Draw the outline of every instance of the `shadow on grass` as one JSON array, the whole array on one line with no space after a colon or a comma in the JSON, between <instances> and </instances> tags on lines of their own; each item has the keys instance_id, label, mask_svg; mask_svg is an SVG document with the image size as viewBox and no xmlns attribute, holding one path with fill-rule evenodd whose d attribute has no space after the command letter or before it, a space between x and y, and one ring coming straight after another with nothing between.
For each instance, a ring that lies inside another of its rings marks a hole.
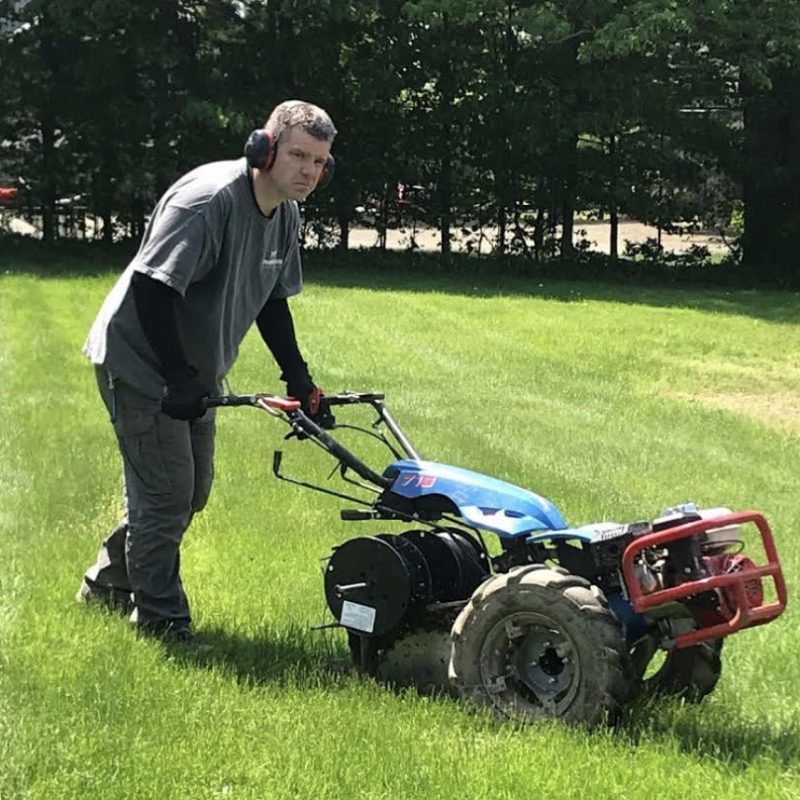
<instances>
[{"instance_id":1,"label":"shadow on grass","mask_svg":"<svg viewBox=\"0 0 800 800\"><path fill-rule=\"evenodd\" d=\"M189 644L162 642L165 655L180 664L205 669L214 668L245 685L276 685L301 689L335 687L355 672L345 651L338 648L329 635L298 627L282 628L278 630L267 629L252 637L216 627L203 627L196 643Z\"/></svg>"},{"instance_id":2,"label":"shadow on grass","mask_svg":"<svg viewBox=\"0 0 800 800\"><path fill-rule=\"evenodd\" d=\"M139 243L123 242L109 246L98 243L64 240L51 245L24 236L6 235L0 237L0 275L30 275L43 278L49 277L74 278L100 274L116 275L120 273L136 252Z\"/></svg>"},{"instance_id":3,"label":"shadow on grass","mask_svg":"<svg viewBox=\"0 0 800 800\"><path fill-rule=\"evenodd\" d=\"M800 762L800 729L794 725L780 726L765 720L747 718L738 708L709 702L698 705L683 705L679 701L663 700L637 704L632 707L625 720L611 734L618 745L628 743L634 751L640 746L657 744L675 745L686 755L718 762L731 769L744 771L757 759L766 758L784 768L796 768ZM201 669L214 669L231 676L245 686L275 685L300 690L339 688L359 680L372 683L372 679L357 673L343 644L339 646L329 634L294 627L289 629L267 630L252 637L229 632L220 628L203 628L201 636L202 642L212 646L211 650L190 646L164 644L165 656L184 666ZM524 735L525 726L508 722L514 728ZM452 698L442 695L441 702L452 703ZM396 690L398 694L414 690L403 687ZM502 730L504 724L493 718Z\"/></svg>"},{"instance_id":4,"label":"shadow on grass","mask_svg":"<svg viewBox=\"0 0 800 800\"><path fill-rule=\"evenodd\" d=\"M619 730L619 734L627 739L634 748L642 744L662 741L676 744L684 754L718 762L733 770L745 770L756 760L766 758L784 768L797 767L800 762L800 729L797 724L777 725L766 719L754 719L745 717L738 707L726 706L719 702L694 705L683 705L677 700L649 701L633 707L628 719Z\"/></svg>"},{"instance_id":5,"label":"shadow on grass","mask_svg":"<svg viewBox=\"0 0 800 800\"><path fill-rule=\"evenodd\" d=\"M473 298L526 297L568 303L596 301L664 308L683 308L721 314L746 316L779 323L795 322L800 314L800 293L772 288L751 289L711 279L711 273L723 269L710 266L707 281L700 269L682 275L652 266L636 265L606 269L577 264L515 262L507 266L466 256L455 260L451 267L445 268L429 254L391 254L387 256L361 251L335 257L325 253L312 253L306 259L306 279L311 284L342 289L366 289L388 292L440 293Z\"/></svg>"},{"instance_id":6,"label":"shadow on grass","mask_svg":"<svg viewBox=\"0 0 800 800\"><path fill-rule=\"evenodd\" d=\"M367 250L356 250L345 253L311 250L303 256L308 284L345 289L369 289L386 292L440 293L475 298L504 297L533 297L567 303L597 301L660 307L688 308L713 313L748 316L774 322L795 322L800 314L800 293L768 288L744 288L759 283L758 276L748 275L735 266L711 265L681 269L624 260L614 265L605 257L565 264L556 260L538 263L520 259L505 261L454 253L450 265L444 267L438 254ZM0 274L43 277L73 278L107 274L110 284L136 252L136 243L124 242L110 247L69 241L49 247L21 236L0 239Z\"/></svg>"}]
</instances>

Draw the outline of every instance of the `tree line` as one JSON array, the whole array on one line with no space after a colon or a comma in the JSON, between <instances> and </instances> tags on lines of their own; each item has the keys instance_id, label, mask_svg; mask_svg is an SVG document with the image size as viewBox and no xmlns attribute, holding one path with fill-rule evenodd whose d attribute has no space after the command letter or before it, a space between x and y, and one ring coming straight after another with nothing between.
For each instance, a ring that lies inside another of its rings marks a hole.
<instances>
[{"instance_id":1,"label":"tree line","mask_svg":"<svg viewBox=\"0 0 800 800\"><path fill-rule=\"evenodd\" d=\"M623 215L669 230L683 221L727 231L745 261L766 271L798 269L794 253L800 221L800 0L280 0L0 0L0 175L21 184L20 201L40 211L45 240L81 233L58 225L59 214L70 207L103 221L96 231L102 238L139 237L156 198L179 174L204 161L237 157L249 132L284 98L304 98L327 108L338 127L336 176L329 190L312 195L305 207L308 230L318 242L347 248L352 226L370 224L384 244L386 229L404 216L439 229L443 257L448 258L456 232L478 246L485 229L497 231L494 253L573 258L575 219L594 214L610 221L612 259L619 253L617 223Z\"/></svg>"}]
</instances>

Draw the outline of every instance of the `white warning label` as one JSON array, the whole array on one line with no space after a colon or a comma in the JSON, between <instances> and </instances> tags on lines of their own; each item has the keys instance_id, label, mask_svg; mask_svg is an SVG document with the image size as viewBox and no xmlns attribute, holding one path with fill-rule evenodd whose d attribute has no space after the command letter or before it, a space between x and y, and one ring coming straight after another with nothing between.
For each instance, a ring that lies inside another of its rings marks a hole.
<instances>
[{"instance_id":1,"label":"white warning label","mask_svg":"<svg viewBox=\"0 0 800 800\"><path fill-rule=\"evenodd\" d=\"M344 601L342 607L340 621L341 625L349 628L367 633L373 633L376 614L376 610L371 607L349 601Z\"/></svg>"}]
</instances>

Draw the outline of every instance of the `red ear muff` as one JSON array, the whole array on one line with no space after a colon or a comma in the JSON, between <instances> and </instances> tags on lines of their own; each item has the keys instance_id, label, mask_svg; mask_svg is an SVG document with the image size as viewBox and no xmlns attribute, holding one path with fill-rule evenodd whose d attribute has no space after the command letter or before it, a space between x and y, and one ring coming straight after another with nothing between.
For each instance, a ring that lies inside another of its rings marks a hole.
<instances>
[{"instance_id":1,"label":"red ear muff","mask_svg":"<svg viewBox=\"0 0 800 800\"><path fill-rule=\"evenodd\" d=\"M315 189L322 189L328 186L332 180L335 168L335 160L333 156L329 154L326 160L326 163L322 171L319 179L316 185Z\"/></svg>"},{"instance_id":2,"label":"red ear muff","mask_svg":"<svg viewBox=\"0 0 800 800\"><path fill-rule=\"evenodd\" d=\"M272 166L276 153L276 143L272 134L262 129L257 129L252 132L248 138L244 148L244 153L248 164L251 168L268 169Z\"/></svg>"}]
</instances>

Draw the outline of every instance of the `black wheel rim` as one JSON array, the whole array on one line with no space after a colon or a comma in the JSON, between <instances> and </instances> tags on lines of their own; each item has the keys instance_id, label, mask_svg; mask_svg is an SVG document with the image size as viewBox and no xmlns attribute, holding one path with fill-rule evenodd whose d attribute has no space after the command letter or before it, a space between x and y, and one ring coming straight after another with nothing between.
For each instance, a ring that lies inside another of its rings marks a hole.
<instances>
[{"instance_id":1,"label":"black wheel rim","mask_svg":"<svg viewBox=\"0 0 800 800\"><path fill-rule=\"evenodd\" d=\"M495 705L509 716L528 715L562 715L570 706L577 694L581 679L581 671L575 643L567 632L548 617L530 612L518 612L505 617L494 625L484 640L480 654L482 683Z\"/></svg>"}]
</instances>

